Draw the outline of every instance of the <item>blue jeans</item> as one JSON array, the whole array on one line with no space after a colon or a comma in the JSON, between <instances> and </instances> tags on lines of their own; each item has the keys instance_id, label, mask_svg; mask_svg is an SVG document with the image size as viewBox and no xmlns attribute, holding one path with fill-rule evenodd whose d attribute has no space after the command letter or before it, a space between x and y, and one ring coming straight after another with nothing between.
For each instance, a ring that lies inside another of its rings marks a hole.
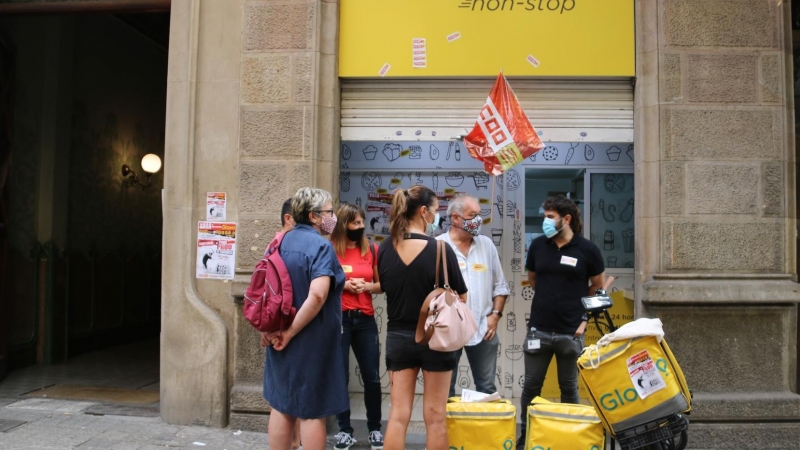
<instances>
[{"instance_id":1,"label":"blue jeans","mask_svg":"<svg viewBox=\"0 0 800 450\"><path fill-rule=\"evenodd\" d=\"M525 378L521 398L521 436L517 443L517 448L524 448L524 444L527 422L527 407L534 397L541 395L541 391L552 356L556 357L558 381L561 393L561 403L579 403L577 378L578 378L577 360L583 348L583 337L577 339L573 334L568 335L549 332L544 332L537 330L534 337L540 340L540 350L535 353L524 352Z\"/></svg>"},{"instance_id":2,"label":"blue jeans","mask_svg":"<svg viewBox=\"0 0 800 450\"><path fill-rule=\"evenodd\" d=\"M465 350L475 383L475 390L483 393L490 394L498 392L494 382L496 375L497 352L499 344L499 339L496 334L490 341L483 341L473 346L466 346L456 351L456 361L460 360L463 351ZM449 396L451 397L455 396L455 386L460 375L458 366L453 372L451 380ZM464 384L468 384L468 380L463 380ZM464 387L462 383L458 383Z\"/></svg>"},{"instance_id":3,"label":"blue jeans","mask_svg":"<svg viewBox=\"0 0 800 450\"><path fill-rule=\"evenodd\" d=\"M380 382L379 367L380 349L377 325L374 316L363 315L354 317L342 316L342 329L341 344L347 383L349 384L349 356L351 344L357 361L364 388L364 398L367 415L367 423L369 431L381 431L381 404L382 396ZM353 434L353 429L350 422L350 409L336 415L340 430Z\"/></svg>"}]
</instances>

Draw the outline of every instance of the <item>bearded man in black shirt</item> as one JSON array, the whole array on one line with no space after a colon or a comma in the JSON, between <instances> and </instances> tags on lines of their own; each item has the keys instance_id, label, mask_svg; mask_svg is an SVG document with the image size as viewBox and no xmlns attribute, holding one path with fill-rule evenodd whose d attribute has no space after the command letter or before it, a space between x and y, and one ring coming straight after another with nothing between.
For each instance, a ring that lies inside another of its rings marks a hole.
<instances>
[{"instance_id":1,"label":"bearded man in black shirt","mask_svg":"<svg viewBox=\"0 0 800 450\"><path fill-rule=\"evenodd\" d=\"M582 226L579 209L573 201L563 196L548 198L544 203L545 217L543 224L544 235L536 238L532 241L528 250L526 265L528 281L535 292L531 307L527 336L523 344L525 371L524 383L521 400L522 434L517 443L517 449L524 448L528 405L532 399L540 394L550 362L555 354L562 403L578 403L577 372L576 362L583 348L583 336L588 321L580 297L592 294L605 283L604 267L600 250L590 241L581 236Z\"/></svg>"}]
</instances>

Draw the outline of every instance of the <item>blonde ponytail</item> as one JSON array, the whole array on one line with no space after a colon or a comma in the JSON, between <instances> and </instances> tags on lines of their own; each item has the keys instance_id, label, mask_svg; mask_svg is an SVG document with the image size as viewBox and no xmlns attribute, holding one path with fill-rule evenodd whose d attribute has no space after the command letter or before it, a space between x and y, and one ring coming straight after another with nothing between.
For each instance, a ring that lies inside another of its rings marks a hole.
<instances>
[{"instance_id":1,"label":"blonde ponytail","mask_svg":"<svg viewBox=\"0 0 800 450\"><path fill-rule=\"evenodd\" d=\"M392 204L390 212L390 236L395 245L399 242L401 235L408 229L409 222L405 215L408 197L408 191L399 187L392 192Z\"/></svg>"}]
</instances>

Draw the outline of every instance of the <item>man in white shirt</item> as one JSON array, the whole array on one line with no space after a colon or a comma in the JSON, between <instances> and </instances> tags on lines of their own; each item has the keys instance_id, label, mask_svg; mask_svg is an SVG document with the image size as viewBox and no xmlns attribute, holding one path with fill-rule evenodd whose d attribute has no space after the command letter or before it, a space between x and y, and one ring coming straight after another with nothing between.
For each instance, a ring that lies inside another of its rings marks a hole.
<instances>
[{"instance_id":1,"label":"man in white shirt","mask_svg":"<svg viewBox=\"0 0 800 450\"><path fill-rule=\"evenodd\" d=\"M488 394L498 392L495 383L498 345L497 329L509 291L502 269L496 248L490 238L480 234L482 219L480 215L480 205L474 197L462 194L457 196L449 202L447 213L451 221L450 231L435 238L449 243L456 253L462 275L468 287L467 303L478 325L478 330L464 348L471 368L476 390ZM454 371L451 379L450 396L454 396L458 372ZM457 350L457 358L461 357L462 350Z\"/></svg>"}]
</instances>

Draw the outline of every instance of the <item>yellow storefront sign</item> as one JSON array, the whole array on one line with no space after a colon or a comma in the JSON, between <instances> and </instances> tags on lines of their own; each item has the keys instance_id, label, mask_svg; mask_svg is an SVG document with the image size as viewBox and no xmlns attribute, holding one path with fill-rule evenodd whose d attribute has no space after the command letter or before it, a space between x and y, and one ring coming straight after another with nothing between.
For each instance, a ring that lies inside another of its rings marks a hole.
<instances>
[{"instance_id":1,"label":"yellow storefront sign","mask_svg":"<svg viewBox=\"0 0 800 450\"><path fill-rule=\"evenodd\" d=\"M633 76L635 72L634 49L634 2L630 0L341 0L340 11L339 73L341 77L389 77L496 76L502 69L507 76Z\"/></svg>"}]
</instances>

